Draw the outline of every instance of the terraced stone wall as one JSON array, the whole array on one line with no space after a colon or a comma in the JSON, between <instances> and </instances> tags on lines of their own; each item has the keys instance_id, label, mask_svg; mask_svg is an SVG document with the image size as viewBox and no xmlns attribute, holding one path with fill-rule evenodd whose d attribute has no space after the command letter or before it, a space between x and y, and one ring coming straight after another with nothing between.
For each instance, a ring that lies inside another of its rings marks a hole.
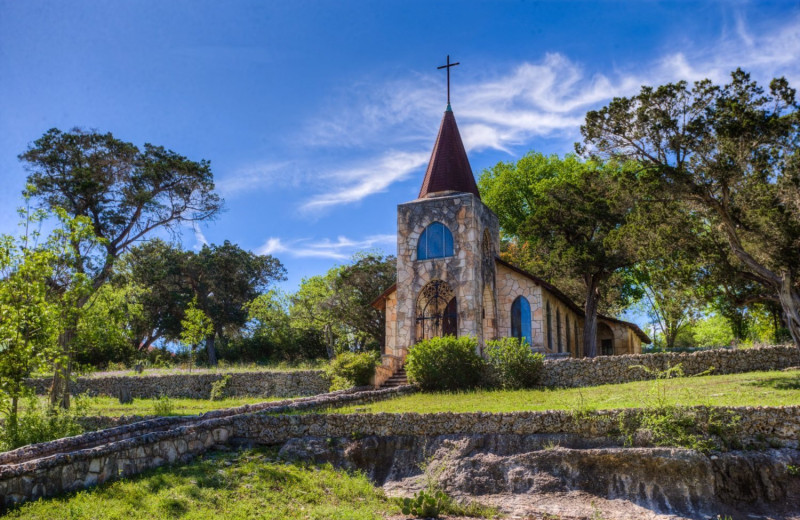
<instances>
[{"instance_id":1,"label":"terraced stone wall","mask_svg":"<svg viewBox=\"0 0 800 520\"><path fill-rule=\"evenodd\" d=\"M117 397L122 389L128 389L133 398L156 398L164 395L175 398L209 399L212 384L228 375L230 379L225 389L226 396L287 397L316 395L328 392L331 383L322 370L306 370L304 371L262 371L222 373L195 373L92 377L80 377L72 383L72 393ZM46 394L51 383L50 378L35 378L27 381L37 394Z\"/></svg>"},{"instance_id":2,"label":"terraced stone wall","mask_svg":"<svg viewBox=\"0 0 800 520\"><path fill-rule=\"evenodd\" d=\"M793 346L773 346L747 349L718 349L701 351L690 353L664 353L615 356L600 356L593 358L545 360L542 375L541 384L549 387L580 387L622 383L654 378L653 372L662 371L680 364L685 375L696 375L710 370L715 375L767 370L779 370L791 367L800 367L800 350ZM639 368L643 366L651 371Z\"/></svg>"},{"instance_id":3,"label":"terraced stone wall","mask_svg":"<svg viewBox=\"0 0 800 520\"><path fill-rule=\"evenodd\" d=\"M559 434L591 439L615 435L622 414L637 414L636 410L608 410L577 416L566 411L522 412L495 414L486 413L392 414L331 414L279 415L260 413L241 414L204 420L75 451L63 451L41 458L0 466L0 504L8 505L84 488L113 479L129 476L160 465L187 460L215 446L233 442L278 445L295 438L311 437L422 436L491 434L510 435ZM777 445L796 449L800 435L800 406L766 408L750 407L715 409L718 414L720 410L739 416L737 435L743 440L754 439L767 440ZM359 399L370 400L384 398L397 390L391 389L341 397L353 402ZM694 409L699 417L709 412L708 408L698 407Z\"/></svg>"}]
</instances>

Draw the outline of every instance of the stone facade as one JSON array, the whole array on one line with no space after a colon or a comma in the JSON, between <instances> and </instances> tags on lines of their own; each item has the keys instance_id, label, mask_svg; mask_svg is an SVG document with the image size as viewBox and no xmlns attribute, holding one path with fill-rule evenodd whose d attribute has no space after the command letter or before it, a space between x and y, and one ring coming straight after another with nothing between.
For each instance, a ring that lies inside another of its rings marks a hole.
<instances>
[{"instance_id":1,"label":"stone facade","mask_svg":"<svg viewBox=\"0 0 800 520\"><path fill-rule=\"evenodd\" d=\"M225 390L227 396L288 397L315 395L327 392L330 387L330 382L322 370L304 370L302 371L264 371L220 373L197 373L91 377L80 377L70 384L73 395L85 393L94 396L118 396L121 389L127 388L133 398L156 398L164 395L175 398L209 399L212 384L229 374L230 378ZM26 384L34 389L37 394L46 394L52 382L51 378L35 378L27 380Z\"/></svg>"},{"instance_id":2,"label":"stone facade","mask_svg":"<svg viewBox=\"0 0 800 520\"><path fill-rule=\"evenodd\" d=\"M453 195L420 199L398 206L397 277L395 334L394 344L386 343L386 353L404 357L405 350L420 339L417 324L417 306L421 291L430 281L441 280L447 284L457 298L458 335L468 335L483 339L483 303L485 286L491 287L490 294L494 296L494 272L483 267L486 248L492 257L499 247L499 225L496 216L472 193L460 193ZM417 259L418 240L425 229L435 221L445 225L453 235L454 256L421 260ZM487 245L482 244L484 235L489 237ZM387 328L391 326L387 318Z\"/></svg>"}]
</instances>

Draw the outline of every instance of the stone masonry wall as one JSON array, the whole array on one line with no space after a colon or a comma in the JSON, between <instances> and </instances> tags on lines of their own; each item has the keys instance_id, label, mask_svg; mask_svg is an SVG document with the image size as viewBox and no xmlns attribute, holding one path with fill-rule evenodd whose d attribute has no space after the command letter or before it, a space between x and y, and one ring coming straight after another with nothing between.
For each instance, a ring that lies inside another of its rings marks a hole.
<instances>
[{"instance_id":1,"label":"stone masonry wall","mask_svg":"<svg viewBox=\"0 0 800 520\"><path fill-rule=\"evenodd\" d=\"M72 385L73 394L89 393L89 395L118 396L121 388L128 388L133 398L156 398L164 395L175 398L188 398L205 399L209 398L212 384L227 375L231 378L225 389L226 396L287 397L315 395L327 392L330 386L330 382L322 370L307 370L303 371L264 371L220 373L196 373L92 377L79 377ZM50 378L35 378L27 381L37 394L46 394L51 382Z\"/></svg>"},{"instance_id":2,"label":"stone masonry wall","mask_svg":"<svg viewBox=\"0 0 800 520\"><path fill-rule=\"evenodd\" d=\"M443 280L449 285L457 298L458 332L460 336L471 335L482 339L483 287L489 280L483 280L484 274L482 267L482 239L487 231L491 242L490 252L499 248L499 229L496 216L474 195L467 193L453 195L415 200L398 206L396 349L416 344L416 309L417 299L423 287L432 280ZM424 230L433 222L440 222L449 228L453 236L454 256L422 260L416 258L418 240Z\"/></svg>"},{"instance_id":3,"label":"stone masonry wall","mask_svg":"<svg viewBox=\"0 0 800 520\"><path fill-rule=\"evenodd\" d=\"M151 468L179 461L184 462L216 445L225 445L236 433L250 428L235 426L242 420L246 422L260 413L287 413L311 409L372 402L415 391L412 386L372 391L359 391L349 390L281 403L264 403L256 413L235 413L241 410L259 409L258 405L218 411L199 416L187 417L161 418L27 447L0 454L0 509L23 502L83 489L114 479L131 476Z\"/></svg>"},{"instance_id":4,"label":"stone masonry wall","mask_svg":"<svg viewBox=\"0 0 800 520\"><path fill-rule=\"evenodd\" d=\"M680 363L685 375L696 375L713 368L712 375L768 370L776 370L800 366L800 352L795 346L773 346L747 349L717 349L687 353L665 353L612 356L599 356L594 358L545 360L542 375L541 384L549 387L578 387L622 383L641 380L652 379L652 375L637 366L643 366L655 371L663 371Z\"/></svg>"},{"instance_id":5,"label":"stone masonry wall","mask_svg":"<svg viewBox=\"0 0 800 520\"><path fill-rule=\"evenodd\" d=\"M206 420L164 431L159 431L92 448L58 454L22 463L0 466L0 503L6 506L25 501L81 489L114 479L134 475L147 469L178 461L185 462L213 447L231 442L253 442L270 445L281 444L293 438L312 436L316 437L387 436L401 435L416 436L431 436L469 434L565 434L593 438L615 435L621 414L635 414L637 410L608 410L577 416L566 411L522 412L495 414L488 413L388 414L329 414L279 415L259 413L238 415ZM740 417L739 434L742 439L757 438L778 442L787 447L797 447L800 436L800 406L766 408L756 407L725 408ZM698 414L706 413L706 407L696 407Z\"/></svg>"}]
</instances>

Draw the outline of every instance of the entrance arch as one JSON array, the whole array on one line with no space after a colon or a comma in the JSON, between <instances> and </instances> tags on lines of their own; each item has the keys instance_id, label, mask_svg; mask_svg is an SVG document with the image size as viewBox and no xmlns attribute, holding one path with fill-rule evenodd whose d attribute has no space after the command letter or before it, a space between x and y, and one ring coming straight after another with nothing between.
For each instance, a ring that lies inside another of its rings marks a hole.
<instances>
[{"instance_id":1,"label":"entrance arch","mask_svg":"<svg viewBox=\"0 0 800 520\"><path fill-rule=\"evenodd\" d=\"M614 355L614 337L612 329L605 323L601 321L597 321L597 343L600 355Z\"/></svg>"},{"instance_id":2,"label":"entrance arch","mask_svg":"<svg viewBox=\"0 0 800 520\"><path fill-rule=\"evenodd\" d=\"M457 336L458 328L457 301L454 293L448 284L441 280L433 280L424 286L417 299L416 312L416 341L448 335Z\"/></svg>"}]
</instances>

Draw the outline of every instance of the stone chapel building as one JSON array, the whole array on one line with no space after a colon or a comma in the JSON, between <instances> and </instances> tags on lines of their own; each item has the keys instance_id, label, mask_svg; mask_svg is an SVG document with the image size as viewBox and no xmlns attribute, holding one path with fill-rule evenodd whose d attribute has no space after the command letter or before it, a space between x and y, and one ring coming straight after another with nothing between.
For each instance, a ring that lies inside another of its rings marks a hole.
<instances>
[{"instance_id":1,"label":"stone chapel building","mask_svg":"<svg viewBox=\"0 0 800 520\"><path fill-rule=\"evenodd\" d=\"M583 309L556 288L539 278L499 258L499 224L497 216L482 202L452 110L448 103L417 200L398 205L397 236L397 281L372 303L374 307L386 313L386 337L382 360L374 382L379 386L402 366L409 347L423 339L442 335L475 336L481 349L486 341L502 337L524 337L534 350L552 357L582 357ZM640 354L642 342L651 343L648 337L636 324L598 315L598 355Z\"/></svg>"}]
</instances>

